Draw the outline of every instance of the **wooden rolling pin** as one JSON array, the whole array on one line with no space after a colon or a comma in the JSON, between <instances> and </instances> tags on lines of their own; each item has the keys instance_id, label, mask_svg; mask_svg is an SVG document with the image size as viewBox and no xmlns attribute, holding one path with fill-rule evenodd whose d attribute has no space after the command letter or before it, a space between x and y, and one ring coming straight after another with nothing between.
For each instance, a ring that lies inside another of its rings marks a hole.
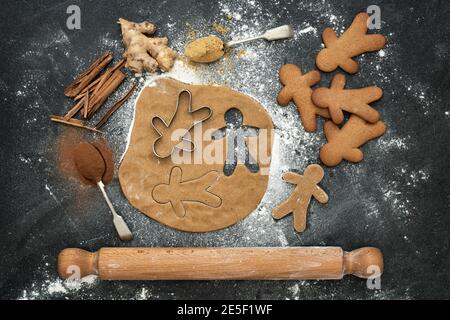
<instances>
[{"instance_id":1,"label":"wooden rolling pin","mask_svg":"<svg viewBox=\"0 0 450 320\"><path fill-rule=\"evenodd\" d=\"M371 247L366 247L349 252L344 251L338 247L299 247L277 248L264 247L244 248L222 248L101 248L98 252L93 253L78 249L65 249L58 256L58 271L61 278L65 279L73 275L74 270L78 270L80 277L91 275L98 275L101 280L253 280L261 279L266 280L283 280L296 279L301 280L340 279L348 273L361 278L367 278L374 275L374 265L380 276L383 269L383 256L379 249Z\"/></svg>"}]
</instances>

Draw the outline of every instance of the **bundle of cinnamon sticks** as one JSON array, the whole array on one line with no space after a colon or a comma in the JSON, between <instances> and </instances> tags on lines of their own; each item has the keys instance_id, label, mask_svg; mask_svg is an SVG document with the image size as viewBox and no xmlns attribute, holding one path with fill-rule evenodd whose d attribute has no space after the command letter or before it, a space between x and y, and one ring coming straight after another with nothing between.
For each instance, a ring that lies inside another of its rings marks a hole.
<instances>
[{"instance_id":1,"label":"bundle of cinnamon sticks","mask_svg":"<svg viewBox=\"0 0 450 320\"><path fill-rule=\"evenodd\" d=\"M76 103L64 116L51 116L52 121L70 125L94 131L98 131L108 119L131 95L136 87L137 83L135 82L130 89L122 98L118 100L98 123L93 127L88 126L85 121L74 118L78 113L85 120L91 119L96 112L108 99L125 80L126 76L121 69L124 65L125 59L120 60L115 66L107 69L101 74L102 70L114 59L108 51L89 67L89 69L82 74L71 84L64 90L64 94L68 97L72 98Z\"/></svg>"}]
</instances>

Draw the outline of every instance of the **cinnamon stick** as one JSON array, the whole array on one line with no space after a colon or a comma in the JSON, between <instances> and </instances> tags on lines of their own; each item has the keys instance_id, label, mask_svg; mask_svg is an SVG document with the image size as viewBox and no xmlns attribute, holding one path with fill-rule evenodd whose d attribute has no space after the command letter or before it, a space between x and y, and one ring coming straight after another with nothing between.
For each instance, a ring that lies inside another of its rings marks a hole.
<instances>
[{"instance_id":1,"label":"cinnamon stick","mask_svg":"<svg viewBox=\"0 0 450 320\"><path fill-rule=\"evenodd\" d=\"M96 86L93 95L97 94L98 92L104 84L115 71L120 68L124 65L125 61L124 59L121 59L114 67L107 70L101 78L101 79L97 86Z\"/></svg>"},{"instance_id":2,"label":"cinnamon stick","mask_svg":"<svg viewBox=\"0 0 450 320\"><path fill-rule=\"evenodd\" d=\"M91 94L94 90L103 84L103 80L105 80L111 75L112 71L114 71L119 68L120 68L124 65L125 61L125 59L121 59L114 67L109 69L102 75L95 80L91 83L85 88L74 98L72 98L76 101L84 97L86 92L91 92ZM98 83L102 81L102 84Z\"/></svg>"},{"instance_id":3,"label":"cinnamon stick","mask_svg":"<svg viewBox=\"0 0 450 320\"><path fill-rule=\"evenodd\" d=\"M124 59L120 60L114 67L108 69L99 77L95 79L100 73L112 60L112 55L108 52L91 65L89 69L81 75L69 86L64 91L65 95L75 99L74 100L78 102L63 116L50 116L51 121L82 128L96 132L100 131L96 128L89 127L84 121L73 118L78 112L86 119L91 117L106 101L111 95L121 84L124 80L126 76L120 69L125 63ZM115 111L129 98L136 86L136 82L126 95L119 100L114 105L100 121L97 125L102 126Z\"/></svg>"},{"instance_id":4,"label":"cinnamon stick","mask_svg":"<svg viewBox=\"0 0 450 320\"><path fill-rule=\"evenodd\" d=\"M99 77L90 84L80 92L77 96L72 99L76 101L77 101L84 97L86 93L86 92L90 92L94 90L96 85L97 85L102 78L103 77Z\"/></svg>"},{"instance_id":5,"label":"cinnamon stick","mask_svg":"<svg viewBox=\"0 0 450 320\"><path fill-rule=\"evenodd\" d=\"M113 72L122 67L123 67L123 64L124 66L126 60L123 57L112 69Z\"/></svg>"},{"instance_id":6,"label":"cinnamon stick","mask_svg":"<svg viewBox=\"0 0 450 320\"><path fill-rule=\"evenodd\" d=\"M83 106L83 101L85 100L81 100L69 110L64 117L64 120L67 121L77 114L79 111Z\"/></svg>"},{"instance_id":7,"label":"cinnamon stick","mask_svg":"<svg viewBox=\"0 0 450 320\"><path fill-rule=\"evenodd\" d=\"M88 115L89 119L105 102L109 97L120 85L124 80L126 76L120 69L116 69L118 70L114 71L107 81L105 82L95 95L91 98L91 102L89 108Z\"/></svg>"},{"instance_id":8,"label":"cinnamon stick","mask_svg":"<svg viewBox=\"0 0 450 320\"><path fill-rule=\"evenodd\" d=\"M87 91L85 95L84 101L83 116L86 120L88 112L89 108L89 91Z\"/></svg>"},{"instance_id":9,"label":"cinnamon stick","mask_svg":"<svg viewBox=\"0 0 450 320\"><path fill-rule=\"evenodd\" d=\"M112 61L113 57L109 52L107 52L94 62L88 69L75 80L64 90L64 94L69 97L72 98L76 97L79 93L89 85L92 81L101 71L106 66Z\"/></svg>"},{"instance_id":10,"label":"cinnamon stick","mask_svg":"<svg viewBox=\"0 0 450 320\"><path fill-rule=\"evenodd\" d=\"M113 114L115 112L126 102L133 93L137 85L137 81L136 80L126 94L113 105L95 126L95 129L99 130L108 120Z\"/></svg>"},{"instance_id":11,"label":"cinnamon stick","mask_svg":"<svg viewBox=\"0 0 450 320\"><path fill-rule=\"evenodd\" d=\"M92 128L86 125L84 122L77 119L74 119L72 118L68 120L66 120L62 117L60 116L52 115L50 118L51 121L76 127L85 129L96 132L100 133L100 131L95 128Z\"/></svg>"},{"instance_id":12,"label":"cinnamon stick","mask_svg":"<svg viewBox=\"0 0 450 320\"><path fill-rule=\"evenodd\" d=\"M98 84L93 88L92 87L93 92L93 96L97 95L99 91L110 77L112 74L111 69L107 69L104 74L100 77L100 80Z\"/></svg>"}]
</instances>

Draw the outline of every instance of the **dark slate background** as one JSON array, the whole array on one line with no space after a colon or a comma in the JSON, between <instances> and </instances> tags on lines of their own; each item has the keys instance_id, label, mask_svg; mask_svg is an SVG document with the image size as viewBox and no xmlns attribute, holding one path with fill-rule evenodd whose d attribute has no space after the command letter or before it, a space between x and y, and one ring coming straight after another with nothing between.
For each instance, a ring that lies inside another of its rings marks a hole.
<instances>
[{"instance_id":1,"label":"dark slate background","mask_svg":"<svg viewBox=\"0 0 450 320\"><path fill-rule=\"evenodd\" d=\"M346 214L334 216L332 223L325 228L315 228L313 223L303 237L293 233L290 219L280 222L286 232L289 245L337 245L347 249L370 245L381 248L385 256L385 273L382 279L382 290L369 291L362 280L350 276L340 281L318 282L281 281L135 282L104 282L63 293L49 292L48 288L56 281L56 256L64 247L80 247L94 251L103 246L120 246L107 214L92 216L93 212L106 210L99 194L94 195L90 210L76 208L77 199L66 189L67 180L58 176L53 156L56 137L64 129L49 122L48 114L62 114L69 105L62 93L64 86L72 80L75 69L87 66L97 55L96 38L109 32L113 38L120 39L120 28L111 28L120 15L135 20L151 19L162 24L166 15L179 16L182 21L193 21L196 14L206 18L216 5L208 1L58 1L17 1L3 1L0 13L1 50L0 54L1 154L0 246L1 250L0 277L0 299L26 298L119 299L138 298L141 292L148 298L176 299L209 298L222 299L371 299L450 298L449 253L449 189L448 156L450 80L449 68L450 24L450 3L446 1L327 1L341 12L347 21L371 4L377 4L382 8L383 32L394 47L385 66L392 78L379 106L383 105L382 116L394 136L408 138L408 149L383 151L374 144L366 149L366 160L356 168L346 163L334 169L328 169L323 185L333 199L348 199L335 205ZM147 225L152 235L138 233L132 246L179 246L202 245L201 236L174 231L142 216L138 222ZM236 246L252 244L227 231L208 234L208 244ZM77 3L82 9L82 31L66 30L66 7ZM366 208L359 204L359 197L371 197L380 204L379 218L368 221L364 216ZM56 34L63 29L72 44L69 58L57 45L48 45L49 35ZM403 200L399 203L382 201L391 186L385 186L384 196L375 181L393 181ZM400 162L413 172L426 168L426 177L412 186L397 166ZM279 25L288 21L297 26L309 18L309 11L287 10L296 14L280 18ZM297 3L267 1L262 4L266 10L276 11L281 6L297 8ZM286 55L292 61L302 60L301 53L293 44ZM348 189L349 173L360 174L358 185ZM314 205L314 213L329 214L334 210L331 205L326 210ZM279 246L278 242L269 240L257 244ZM42 41L41 56L32 54ZM327 26L327 21L315 26L319 31ZM120 190L116 180L111 187L116 193ZM406 217L393 209L404 210L407 205ZM350 82L355 86L368 83ZM128 211L138 215L124 203Z\"/></svg>"}]
</instances>

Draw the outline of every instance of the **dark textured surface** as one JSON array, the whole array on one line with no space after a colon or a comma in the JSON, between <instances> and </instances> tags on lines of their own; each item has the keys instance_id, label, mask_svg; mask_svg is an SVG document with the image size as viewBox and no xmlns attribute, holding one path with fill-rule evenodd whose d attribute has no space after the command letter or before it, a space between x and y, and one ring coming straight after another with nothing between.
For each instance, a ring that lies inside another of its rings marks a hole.
<instances>
[{"instance_id":1,"label":"dark textured surface","mask_svg":"<svg viewBox=\"0 0 450 320\"><path fill-rule=\"evenodd\" d=\"M348 250L367 245L379 247L385 254L385 273L382 279L382 290L368 290L362 280L347 276L343 281L319 282L262 282L102 282L86 288L59 292L50 286L57 280L55 265L58 252L65 247L80 247L94 251L103 246L120 246L99 193L93 193L86 206L78 207L76 196L66 190L68 181L56 174L54 142L63 127L49 123L48 114L62 114L70 105L62 93L64 86L70 82L75 70L82 71L102 50L98 40L104 33L115 39L121 39L115 22L120 15L133 20L151 19L159 24L164 34L164 16L181 21L180 26L217 12L216 4L182 1L3 1L0 14L2 43L0 52L1 150L0 253L0 298L140 298L202 298L231 299L235 298L304 299L450 298L449 253L449 164L450 78L450 3L443 1L326 1L320 6L337 14L348 23L356 13L376 2L382 9L382 32L388 39L387 57L382 61L383 74L367 65L359 77L348 78L349 86L380 85L386 91L383 99L376 104L388 126L386 137L392 137L398 148L391 148L374 142L364 148L366 160L358 165L342 164L334 169L326 169L326 177L322 184L330 195L330 202L325 208L313 203L307 231L300 235L293 232L290 217L277 223L289 245L336 245ZM204 235L188 234L172 230L140 215L123 200L116 200L121 212L129 219L136 234L135 246L187 246L191 245L238 246L280 246L278 239L245 231L246 221L223 231ZM313 24L319 31L329 25L326 19L320 20L314 4L266 1L260 5L265 12L282 12L274 18L277 24L288 22L298 26L312 17L320 22ZM320 41L318 36L313 44L293 42L272 59L312 64L303 54L314 54ZM65 24L67 6L77 2L82 10L82 30L68 31ZM119 183L115 180L110 190L118 199L120 195ZM70 44L53 42L62 31ZM267 216L267 229L276 224ZM367 64L371 57L367 55L359 60ZM277 77L275 67L268 77ZM273 86L273 97L277 92L280 86ZM327 85L329 77L325 77L323 85Z\"/></svg>"}]
</instances>

